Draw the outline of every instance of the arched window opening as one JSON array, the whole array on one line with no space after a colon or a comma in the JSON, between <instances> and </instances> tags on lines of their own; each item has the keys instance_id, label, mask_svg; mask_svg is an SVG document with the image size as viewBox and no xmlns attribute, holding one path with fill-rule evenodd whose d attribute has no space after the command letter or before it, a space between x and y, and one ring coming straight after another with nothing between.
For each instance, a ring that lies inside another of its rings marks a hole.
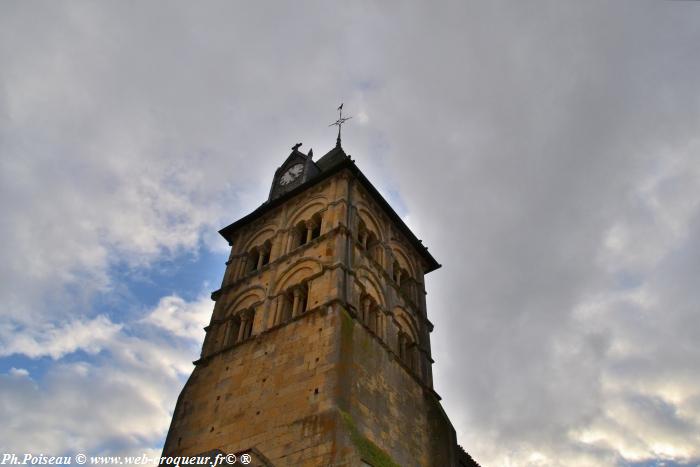
<instances>
[{"instance_id":1,"label":"arched window opening","mask_svg":"<svg viewBox=\"0 0 700 467\"><path fill-rule=\"evenodd\" d=\"M357 239L362 249L366 250L367 246L367 242L368 232L366 225L362 219L360 219L358 225L357 235Z\"/></svg>"},{"instance_id":2,"label":"arched window opening","mask_svg":"<svg viewBox=\"0 0 700 467\"><path fill-rule=\"evenodd\" d=\"M299 247L307 243L309 239L308 237L309 235L307 227L305 221L301 221L295 226L293 234L294 235L293 242L293 248Z\"/></svg>"},{"instance_id":3,"label":"arched window opening","mask_svg":"<svg viewBox=\"0 0 700 467\"><path fill-rule=\"evenodd\" d=\"M309 287L308 282L304 282L300 287L301 295L300 308L299 306L300 314L301 314L306 312L308 308L308 299Z\"/></svg>"},{"instance_id":4,"label":"arched window opening","mask_svg":"<svg viewBox=\"0 0 700 467\"><path fill-rule=\"evenodd\" d=\"M251 249L248 255L246 266L246 273L250 273L258 269L258 263L260 259L260 255L256 246L255 248Z\"/></svg>"},{"instance_id":5,"label":"arched window opening","mask_svg":"<svg viewBox=\"0 0 700 467\"><path fill-rule=\"evenodd\" d=\"M319 237L321 233L321 226L322 220L321 215L318 213L311 217L310 226L310 239L314 239Z\"/></svg>"},{"instance_id":6,"label":"arched window opening","mask_svg":"<svg viewBox=\"0 0 700 467\"><path fill-rule=\"evenodd\" d=\"M367 294L363 294L360 303L360 320L373 332L378 335L380 335L381 323L380 319L381 319L380 311L379 307L373 298Z\"/></svg>"},{"instance_id":7,"label":"arched window opening","mask_svg":"<svg viewBox=\"0 0 700 467\"><path fill-rule=\"evenodd\" d=\"M224 347L227 347L236 343L239 335L241 323L240 317L237 315L229 319L227 328L227 332L224 341Z\"/></svg>"},{"instance_id":8,"label":"arched window opening","mask_svg":"<svg viewBox=\"0 0 700 467\"><path fill-rule=\"evenodd\" d=\"M272 246L270 241L268 239L263 245L261 250L262 250L260 262L262 267L270 263L270 259Z\"/></svg>"},{"instance_id":9,"label":"arched window opening","mask_svg":"<svg viewBox=\"0 0 700 467\"><path fill-rule=\"evenodd\" d=\"M308 305L308 281L301 284L290 288L279 296L278 310L276 323L280 324L290 320L295 317L306 312Z\"/></svg>"},{"instance_id":10,"label":"arched window opening","mask_svg":"<svg viewBox=\"0 0 700 467\"><path fill-rule=\"evenodd\" d=\"M400 331L398 337L398 344L399 358L405 362L407 357L408 351L408 338L404 332Z\"/></svg>"},{"instance_id":11,"label":"arched window opening","mask_svg":"<svg viewBox=\"0 0 700 467\"><path fill-rule=\"evenodd\" d=\"M408 334L400 330L398 336L398 351L400 360L413 371L416 371L417 367L417 359L418 349L416 344Z\"/></svg>"},{"instance_id":12,"label":"arched window opening","mask_svg":"<svg viewBox=\"0 0 700 467\"><path fill-rule=\"evenodd\" d=\"M368 322L369 327L375 334L380 335L380 315L378 307L376 304L372 304L369 311Z\"/></svg>"},{"instance_id":13,"label":"arched window opening","mask_svg":"<svg viewBox=\"0 0 700 467\"><path fill-rule=\"evenodd\" d=\"M392 268L392 278L397 285L400 285L401 281L401 268L399 263L395 260L393 263Z\"/></svg>"},{"instance_id":14,"label":"arched window opening","mask_svg":"<svg viewBox=\"0 0 700 467\"><path fill-rule=\"evenodd\" d=\"M245 340L251 337L252 333L255 315L255 311L256 310L252 309L242 313L240 336L239 342Z\"/></svg>"},{"instance_id":15,"label":"arched window opening","mask_svg":"<svg viewBox=\"0 0 700 467\"><path fill-rule=\"evenodd\" d=\"M367 251L370 258L377 262L381 262L381 246L375 233L370 231L367 235L366 246L367 244Z\"/></svg>"},{"instance_id":16,"label":"arched window opening","mask_svg":"<svg viewBox=\"0 0 700 467\"><path fill-rule=\"evenodd\" d=\"M308 283L305 282L301 284L292 288L293 303L292 304L292 317L295 317L306 312L307 308L308 294Z\"/></svg>"}]
</instances>

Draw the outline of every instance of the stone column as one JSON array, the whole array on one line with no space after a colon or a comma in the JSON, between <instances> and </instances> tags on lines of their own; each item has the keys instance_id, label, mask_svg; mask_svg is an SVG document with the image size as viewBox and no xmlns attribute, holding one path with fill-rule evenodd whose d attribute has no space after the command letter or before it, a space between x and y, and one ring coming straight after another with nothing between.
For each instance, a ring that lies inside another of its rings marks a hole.
<instances>
[{"instance_id":1,"label":"stone column","mask_svg":"<svg viewBox=\"0 0 700 467\"><path fill-rule=\"evenodd\" d=\"M274 311L273 320L273 326L278 324L281 320L281 304L283 303L282 296L283 295L278 295L275 299Z\"/></svg>"},{"instance_id":2,"label":"stone column","mask_svg":"<svg viewBox=\"0 0 700 467\"><path fill-rule=\"evenodd\" d=\"M254 315L255 316L254 310L248 310L245 312L244 333L244 338L248 338L248 337L252 336Z\"/></svg>"},{"instance_id":3,"label":"stone column","mask_svg":"<svg viewBox=\"0 0 700 467\"><path fill-rule=\"evenodd\" d=\"M296 317L299 313L299 306L301 291L297 288L296 287L293 291L294 298L293 305L292 314L292 318Z\"/></svg>"},{"instance_id":4,"label":"stone column","mask_svg":"<svg viewBox=\"0 0 700 467\"><path fill-rule=\"evenodd\" d=\"M368 317L370 305L370 299L368 296L364 296L362 300L361 307L361 319L364 324L368 324Z\"/></svg>"},{"instance_id":5,"label":"stone column","mask_svg":"<svg viewBox=\"0 0 700 467\"><path fill-rule=\"evenodd\" d=\"M241 259L240 263L236 277L236 279L238 279L244 276L246 267L248 261L248 257L244 255Z\"/></svg>"},{"instance_id":6,"label":"stone column","mask_svg":"<svg viewBox=\"0 0 700 467\"><path fill-rule=\"evenodd\" d=\"M232 333L233 319L228 319L226 322L224 335L223 340L221 347L225 347L229 344L230 338L230 334Z\"/></svg>"},{"instance_id":7,"label":"stone column","mask_svg":"<svg viewBox=\"0 0 700 467\"><path fill-rule=\"evenodd\" d=\"M247 318L245 317L243 313L241 313L241 316L239 330L236 343L237 342L241 342L243 339L243 335L245 330Z\"/></svg>"}]
</instances>

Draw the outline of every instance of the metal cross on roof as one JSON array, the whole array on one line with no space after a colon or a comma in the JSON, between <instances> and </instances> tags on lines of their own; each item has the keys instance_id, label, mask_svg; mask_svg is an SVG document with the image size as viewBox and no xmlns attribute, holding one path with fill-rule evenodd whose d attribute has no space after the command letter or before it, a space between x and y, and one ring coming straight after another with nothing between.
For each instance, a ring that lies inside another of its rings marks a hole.
<instances>
[{"instance_id":1,"label":"metal cross on roof","mask_svg":"<svg viewBox=\"0 0 700 467\"><path fill-rule=\"evenodd\" d=\"M352 118L353 117L343 117L342 115L343 103L341 103L337 110L339 111L339 118L333 123L328 126L338 126L338 134L336 143L336 147L340 147L341 145L341 128L343 123Z\"/></svg>"}]
</instances>

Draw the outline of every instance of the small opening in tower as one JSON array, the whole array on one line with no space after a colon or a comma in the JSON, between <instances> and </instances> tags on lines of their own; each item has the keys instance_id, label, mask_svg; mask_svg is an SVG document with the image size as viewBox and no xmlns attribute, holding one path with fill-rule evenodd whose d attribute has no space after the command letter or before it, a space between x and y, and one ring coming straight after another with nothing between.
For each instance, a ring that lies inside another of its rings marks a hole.
<instances>
[{"instance_id":1,"label":"small opening in tower","mask_svg":"<svg viewBox=\"0 0 700 467\"><path fill-rule=\"evenodd\" d=\"M271 242L268 240L263 244L262 249L261 265L264 266L268 264L269 264L270 260L271 250Z\"/></svg>"},{"instance_id":2,"label":"small opening in tower","mask_svg":"<svg viewBox=\"0 0 700 467\"><path fill-rule=\"evenodd\" d=\"M305 313L307 311L308 297L308 282L306 282L301 285L300 289L299 298L299 311L298 309L299 314Z\"/></svg>"},{"instance_id":3,"label":"small opening in tower","mask_svg":"<svg viewBox=\"0 0 700 467\"><path fill-rule=\"evenodd\" d=\"M392 278L395 283L399 284L400 282L400 266L398 262L399 261L394 261L393 265L392 266Z\"/></svg>"},{"instance_id":4,"label":"small opening in tower","mask_svg":"<svg viewBox=\"0 0 700 467\"><path fill-rule=\"evenodd\" d=\"M321 233L321 225L322 221L321 217L319 213L318 213L311 217L310 226L311 233L310 236L312 240L319 237Z\"/></svg>"},{"instance_id":5,"label":"small opening in tower","mask_svg":"<svg viewBox=\"0 0 700 467\"><path fill-rule=\"evenodd\" d=\"M303 245L307 243L308 239L308 231L306 223L304 221L300 221L296 226L293 233L294 237L294 241L293 244L295 248Z\"/></svg>"},{"instance_id":6,"label":"small opening in tower","mask_svg":"<svg viewBox=\"0 0 700 467\"><path fill-rule=\"evenodd\" d=\"M360 246L363 250L366 246L367 229L365 224L363 220L361 218L358 223L357 232L357 241L359 242Z\"/></svg>"},{"instance_id":7,"label":"small opening in tower","mask_svg":"<svg viewBox=\"0 0 700 467\"><path fill-rule=\"evenodd\" d=\"M367 234L366 241L366 249L371 259L377 262L381 262L381 246L378 240L376 235L371 231Z\"/></svg>"},{"instance_id":8,"label":"small opening in tower","mask_svg":"<svg viewBox=\"0 0 700 467\"><path fill-rule=\"evenodd\" d=\"M317 388L315 388L314 393L314 394L318 394L319 393L319 389Z\"/></svg>"},{"instance_id":9,"label":"small opening in tower","mask_svg":"<svg viewBox=\"0 0 700 467\"><path fill-rule=\"evenodd\" d=\"M257 248L253 248L249 253L247 258L246 269L249 274L257 269L258 269L258 263L260 259L260 254Z\"/></svg>"},{"instance_id":10,"label":"small opening in tower","mask_svg":"<svg viewBox=\"0 0 700 467\"><path fill-rule=\"evenodd\" d=\"M240 341L250 338L252 334L252 330L255 317L255 310L250 308L245 314L245 318L242 323L243 327Z\"/></svg>"}]
</instances>

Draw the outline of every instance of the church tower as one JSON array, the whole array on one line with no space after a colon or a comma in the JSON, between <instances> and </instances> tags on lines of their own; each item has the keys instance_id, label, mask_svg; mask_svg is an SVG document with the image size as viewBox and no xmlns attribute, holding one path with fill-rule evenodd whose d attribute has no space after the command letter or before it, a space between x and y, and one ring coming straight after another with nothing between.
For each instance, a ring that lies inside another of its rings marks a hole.
<instances>
[{"instance_id":1,"label":"church tower","mask_svg":"<svg viewBox=\"0 0 700 467\"><path fill-rule=\"evenodd\" d=\"M250 456L255 466L476 466L457 444L455 432L432 385L430 334L434 326L427 317L424 275L441 267L344 151L339 138L336 147L316 161L296 146L274 175L268 199L259 208L219 231L232 247L221 287L211 294L215 304L200 356L178 399L162 455L175 456L221 453Z\"/></svg>"}]
</instances>

